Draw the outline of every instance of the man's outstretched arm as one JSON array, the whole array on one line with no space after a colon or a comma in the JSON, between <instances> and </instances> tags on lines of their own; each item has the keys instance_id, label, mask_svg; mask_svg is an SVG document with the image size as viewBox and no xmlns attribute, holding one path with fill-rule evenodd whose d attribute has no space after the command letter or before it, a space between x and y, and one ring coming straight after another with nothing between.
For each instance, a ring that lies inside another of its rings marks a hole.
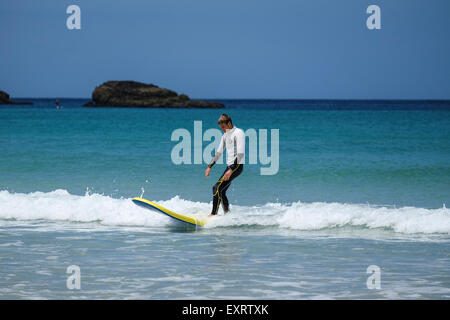
<instances>
[{"instance_id":1,"label":"man's outstretched arm","mask_svg":"<svg viewBox=\"0 0 450 320\"><path fill-rule=\"evenodd\" d=\"M244 157L244 153L237 153L237 155L235 159L233 164L231 165L230 166L231 170L235 170L240 163L241 165L241 161Z\"/></svg>"},{"instance_id":2,"label":"man's outstretched arm","mask_svg":"<svg viewBox=\"0 0 450 320\"><path fill-rule=\"evenodd\" d=\"M209 175L209 173L212 167L216 162L218 159L222 154L223 153L225 144L224 143L224 136L222 136L219 146L213 158L209 164L208 167L205 172L205 176L208 177Z\"/></svg>"},{"instance_id":3,"label":"man's outstretched arm","mask_svg":"<svg viewBox=\"0 0 450 320\"><path fill-rule=\"evenodd\" d=\"M240 163L242 165L245 152L245 135L243 132L239 132L241 133L237 135L236 140L236 157L232 165L230 165L230 169L235 170Z\"/></svg>"}]
</instances>

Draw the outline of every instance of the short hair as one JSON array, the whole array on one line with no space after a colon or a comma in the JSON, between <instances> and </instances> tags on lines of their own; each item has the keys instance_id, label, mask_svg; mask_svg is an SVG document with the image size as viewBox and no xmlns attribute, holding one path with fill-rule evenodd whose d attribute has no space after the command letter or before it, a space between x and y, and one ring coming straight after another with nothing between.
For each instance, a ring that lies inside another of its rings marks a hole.
<instances>
[{"instance_id":1,"label":"short hair","mask_svg":"<svg viewBox=\"0 0 450 320\"><path fill-rule=\"evenodd\" d=\"M218 120L218 124L224 123L228 124L226 123L231 123L232 125L232 121L230 116L226 114L222 114L219 118Z\"/></svg>"}]
</instances>

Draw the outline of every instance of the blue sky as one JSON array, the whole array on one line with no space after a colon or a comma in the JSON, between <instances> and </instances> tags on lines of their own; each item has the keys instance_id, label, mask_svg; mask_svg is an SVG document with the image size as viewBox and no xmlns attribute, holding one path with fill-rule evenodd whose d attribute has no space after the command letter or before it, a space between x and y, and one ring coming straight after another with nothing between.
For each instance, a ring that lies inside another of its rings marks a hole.
<instances>
[{"instance_id":1,"label":"blue sky","mask_svg":"<svg viewBox=\"0 0 450 320\"><path fill-rule=\"evenodd\" d=\"M397 0L393 1L361 0L228 0L224 1L204 0L1 0L0 5L0 89L8 92L13 97L89 97L96 85L108 80L133 80L151 83L186 94L193 98L298 98L351 99L450 99L450 0ZM68 30L66 26L66 8L73 3L81 7L81 30ZM381 30L368 30L366 26L366 9L371 3L381 7Z\"/></svg>"}]
</instances>

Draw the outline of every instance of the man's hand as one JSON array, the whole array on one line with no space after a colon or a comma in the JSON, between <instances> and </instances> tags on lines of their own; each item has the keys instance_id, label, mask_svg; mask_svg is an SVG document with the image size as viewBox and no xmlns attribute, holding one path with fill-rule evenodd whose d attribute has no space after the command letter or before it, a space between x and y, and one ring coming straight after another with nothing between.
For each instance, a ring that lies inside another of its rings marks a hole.
<instances>
[{"instance_id":1,"label":"man's hand","mask_svg":"<svg viewBox=\"0 0 450 320\"><path fill-rule=\"evenodd\" d=\"M223 179L225 181L229 180L230 177L232 173L232 170L230 169L224 174Z\"/></svg>"},{"instance_id":2,"label":"man's hand","mask_svg":"<svg viewBox=\"0 0 450 320\"><path fill-rule=\"evenodd\" d=\"M209 177L209 176L211 169L212 168L208 167L205 172L205 177Z\"/></svg>"}]
</instances>

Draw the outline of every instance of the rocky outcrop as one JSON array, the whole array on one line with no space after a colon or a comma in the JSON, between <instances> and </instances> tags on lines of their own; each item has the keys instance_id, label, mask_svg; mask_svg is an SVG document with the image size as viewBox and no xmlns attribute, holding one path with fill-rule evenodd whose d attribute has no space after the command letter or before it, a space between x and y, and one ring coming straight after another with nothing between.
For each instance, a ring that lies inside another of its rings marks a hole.
<instances>
[{"instance_id":1,"label":"rocky outcrop","mask_svg":"<svg viewBox=\"0 0 450 320\"><path fill-rule=\"evenodd\" d=\"M183 94L178 95L175 91L158 87L152 84L148 84L132 81L108 81L95 88L92 94L92 100L83 106L90 107L102 107L106 106L113 107L136 107L159 108L222 108L226 107L222 103L211 101L191 100L187 95Z\"/></svg>"},{"instance_id":2,"label":"rocky outcrop","mask_svg":"<svg viewBox=\"0 0 450 320\"><path fill-rule=\"evenodd\" d=\"M5 92L1 90L0 91L0 105L3 104L33 104L30 102L24 102L14 101L10 100L10 95Z\"/></svg>"}]
</instances>

